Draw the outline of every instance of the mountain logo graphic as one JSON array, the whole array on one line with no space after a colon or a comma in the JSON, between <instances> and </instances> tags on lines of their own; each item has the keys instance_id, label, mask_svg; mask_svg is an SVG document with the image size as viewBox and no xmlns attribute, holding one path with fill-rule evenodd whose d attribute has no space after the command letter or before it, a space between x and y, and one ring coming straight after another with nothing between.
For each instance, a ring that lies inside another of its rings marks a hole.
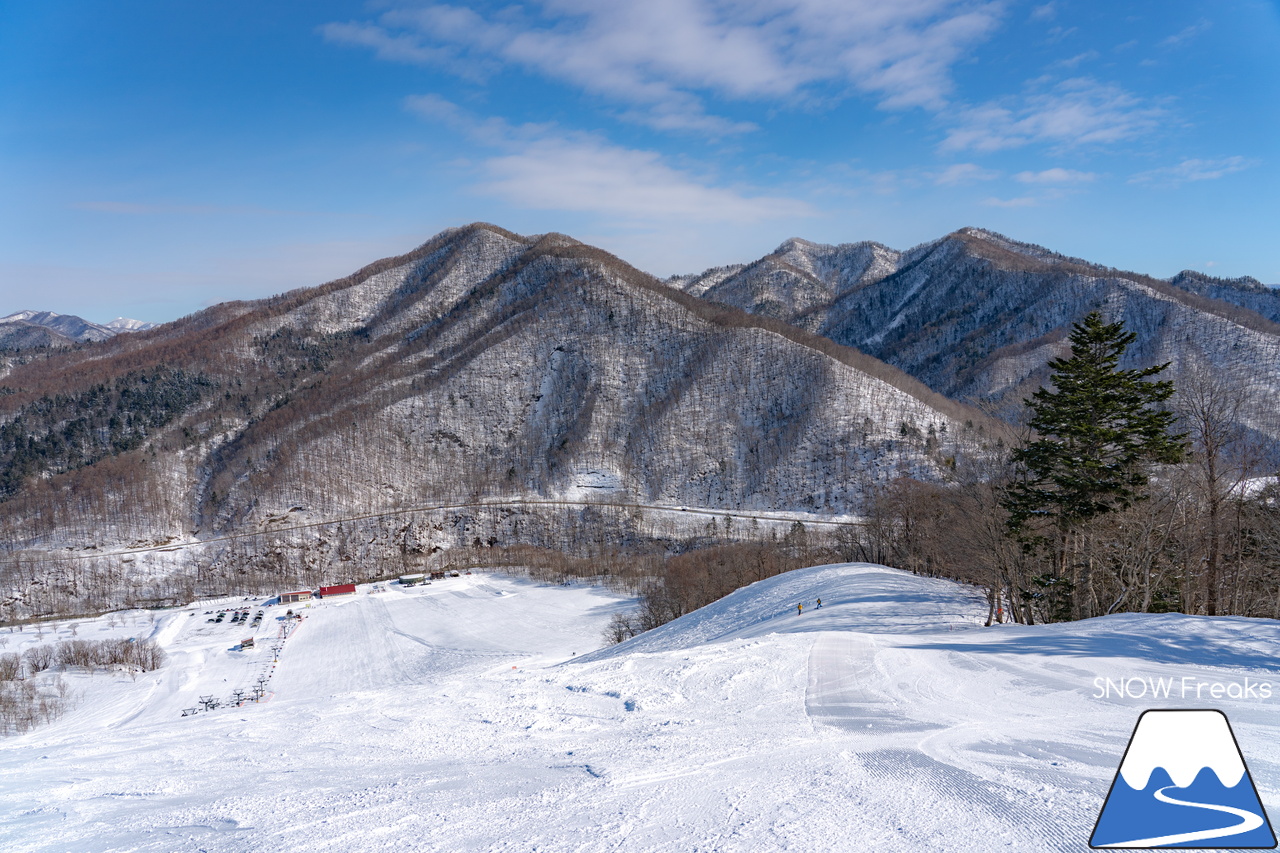
<instances>
[{"instance_id":1,"label":"mountain logo graphic","mask_svg":"<svg viewBox=\"0 0 1280 853\"><path fill-rule=\"evenodd\" d=\"M1090 839L1090 848L1131 848L1274 849L1278 844L1226 716L1218 710L1148 710L1140 716Z\"/></svg>"}]
</instances>

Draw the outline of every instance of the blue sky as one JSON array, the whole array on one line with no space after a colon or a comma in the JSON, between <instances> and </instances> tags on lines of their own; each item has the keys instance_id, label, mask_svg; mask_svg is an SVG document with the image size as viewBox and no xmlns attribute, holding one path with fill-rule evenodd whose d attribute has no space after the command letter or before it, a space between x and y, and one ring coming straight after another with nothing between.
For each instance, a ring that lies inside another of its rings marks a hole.
<instances>
[{"instance_id":1,"label":"blue sky","mask_svg":"<svg viewBox=\"0 0 1280 853\"><path fill-rule=\"evenodd\" d=\"M927 0L649 0L643 4L575 0L455 5L389 2L172 3L131 0L0 0L0 314L32 307L105 321L119 315L161 322L228 299L256 298L338 277L382 256L409 250L443 228L483 219L522 233L564 231L661 276L760 257L791 235L826 242L878 241L903 249L972 224L1108 265L1167 277L1184 268L1280 283L1280 8L1275 1L1044 2Z\"/></svg>"}]
</instances>

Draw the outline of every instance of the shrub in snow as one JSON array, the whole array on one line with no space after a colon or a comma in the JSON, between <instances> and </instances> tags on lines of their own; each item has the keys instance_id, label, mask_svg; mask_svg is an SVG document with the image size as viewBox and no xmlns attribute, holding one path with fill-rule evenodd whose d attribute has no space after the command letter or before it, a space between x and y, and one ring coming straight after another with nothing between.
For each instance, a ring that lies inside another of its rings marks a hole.
<instances>
[{"instance_id":1,"label":"shrub in snow","mask_svg":"<svg viewBox=\"0 0 1280 853\"><path fill-rule=\"evenodd\" d=\"M18 734L29 730L42 723L49 722L61 715L67 705L67 692L65 683L55 676L51 681L38 685L32 681L0 681L0 734Z\"/></svg>"},{"instance_id":2,"label":"shrub in snow","mask_svg":"<svg viewBox=\"0 0 1280 853\"><path fill-rule=\"evenodd\" d=\"M21 655L17 653L7 653L0 656L0 681L15 681L20 680L23 672L23 660Z\"/></svg>"}]
</instances>

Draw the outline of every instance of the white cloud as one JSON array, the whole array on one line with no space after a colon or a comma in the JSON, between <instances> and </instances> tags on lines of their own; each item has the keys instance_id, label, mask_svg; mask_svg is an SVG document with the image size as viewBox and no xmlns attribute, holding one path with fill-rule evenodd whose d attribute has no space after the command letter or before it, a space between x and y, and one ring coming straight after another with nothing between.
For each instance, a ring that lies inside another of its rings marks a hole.
<instances>
[{"instance_id":1,"label":"white cloud","mask_svg":"<svg viewBox=\"0 0 1280 853\"><path fill-rule=\"evenodd\" d=\"M597 0L543 0L537 16L515 7L484 17L469 9L443 5L397 9L382 15L376 23L328 24L321 32L331 41L370 47L381 59L414 63L502 62L517 65L632 107L624 116L662 128L725 134L751 127L706 115L702 99L707 93L735 99L796 100L811 97L811 87L824 84L851 88L876 99L883 108L943 107L951 90L950 68L997 26L999 4L969 0L758 0L734 4L710 0L650 0L644 3L602 3Z\"/></svg>"},{"instance_id":2,"label":"white cloud","mask_svg":"<svg viewBox=\"0 0 1280 853\"><path fill-rule=\"evenodd\" d=\"M404 100L405 109L427 120L444 125L460 132L482 144L490 146L502 146L512 144L523 139L532 139L551 131L554 126L549 123L529 123L513 126L500 117L483 118L463 109L456 104L438 95L432 94L407 96Z\"/></svg>"},{"instance_id":3,"label":"white cloud","mask_svg":"<svg viewBox=\"0 0 1280 853\"><path fill-rule=\"evenodd\" d=\"M1050 67L1068 69L1073 69L1081 64L1099 59L1102 55L1096 50L1091 49L1055 62Z\"/></svg>"},{"instance_id":4,"label":"white cloud","mask_svg":"<svg viewBox=\"0 0 1280 853\"><path fill-rule=\"evenodd\" d=\"M1134 175L1128 182L1132 184L1150 184L1166 186L1177 186L1183 183L1217 179L1258 165L1259 161L1239 156L1233 156L1216 160L1188 159L1174 166L1152 170Z\"/></svg>"},{"instance_id":5,"label":"white cloud","mask_svg":"<svg viewBox=\"0 0 1280 853\"><path fill-rule=\"evenodd\" d=\"M793 199L746 195L736 190L715 186L665 164L656 152L626 149L589 136L574 138L547 138L515 152L489 159L483 167L487 177L476 187L479 192L499 197L515 206L534 209L589 212L627 220L678 220L700 222L753 223L771 219L802 217L815 213L808 204Z\"/></svg>"},{"instance_id":6,"label":"white cloud","mask_svg":"<svg viewBox=\"0 0 1280 853\"><path fill-rule=\"evenodd\" d=\"M1165 111L1115 86L1084 78L1075 78L1058 83L1052 90L1027 96L1017 105L992 102L961 111L941 147L943 151L972 150L988 152L1019 147L1034 143L1047 143L1064 148L1082 145L1118 143L1139 137L1155 129Z\"/></svg>"},{"instance_id":7,"label":"white cloud","mask_svg":"<svg viewBox=\"0 0 1280 853\"><path fill-rule=\"evenodd\" d=\"M932 175L934 183L941 186L960 186L992 180L1001 176L999 172L984 168L972 163L952 164L941 172Z\"/></svg>"},{"instance_id":8,"label":"white cloud","mask_svg":"<svg viewBox=\"0 0 1280 853\"><path fill-rule=\"evenodd\" d=\"M737 122L718 116L707 114L699 100L691 97L681 97L678 92L667 101L642 110L632 109L619 113L619 118L635 123L645 125L661 131L692 131L716 138L758 130L758 125L752 122Z\"/></svg>"},{"instance_id":9,"label":"white cloud","mask_svg":"<svg viewBox=\"0 0 1280 853\"><path fill-rule=\"evenodd\" d=\"M1014 176L1019 182L1033 184L1066 184L1091 182L1097 178L1097 173L1077 171L1061 168L1051 168L1038 172L1023 171Z\"/></svg>"},{"instance_id":10,"label":"white cloud","mask_svg":"<svg viewBox=\"0 0 1280 853\"><path fill-rule=\"evenodd\" d=\"M984 200L983 204L987 206L1005 208L1020 208L1037 206L1041 203L1042 199L1034 197L1019 197L1008 199L1004 199L992 197Z\"/></svg>"},{"instance_id":11,"label":"white cloud","mask_svg":"<svg viewBox=\"0 0 1280 853\"><path fill-rule=\"evenodd\" d=\"M1194 39L1211 28L1212 24L1206 18L1201 20L1166 38L1159 43L1163 47L1177 47Z\"/></svg>"},{"instance_id":12,"label":"white cloud","mask_svg":"<svg viewBox=\"0 0 1280 853\"><path fill-rule=\"evenodd\" d=\"M815 215L816 211L807 203L795 199L752 194L741 188L717 186L710 179L667 165L659 153L616 146L594 134L566 133L549 124L511 126L501 119L479 117L434 94L406 98L405 108L429 120L443 122L470 135L476 142L499 151L478 163L479 181L473 187L477 193L499 197L511 205L527 209L589 212L627 221L750 223Z\"/></svg>"},{"instance_id":13,"label":"white cloud","mask_svg":"<svg viewBox=\"0 0 1280 853\"><path fill-rule=\"evenodd\" d=\"M407 35L392 35L380 26L354 23L329 23L320 28L325 39L332 42L372 48L379 59L418 64L424 64L443 61L447 58L446 52L422 45L419 40Z\"/></svg>"}]
</instances>

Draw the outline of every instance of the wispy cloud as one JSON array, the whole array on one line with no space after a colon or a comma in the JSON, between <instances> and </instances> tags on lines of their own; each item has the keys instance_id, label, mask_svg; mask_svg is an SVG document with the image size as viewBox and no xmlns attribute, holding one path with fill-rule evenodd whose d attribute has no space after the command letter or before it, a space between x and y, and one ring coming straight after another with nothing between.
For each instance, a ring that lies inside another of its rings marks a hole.
<instances>
[{"instance_id":1,"label":"wispy cloud","mask_svg":"<svg viewBox=\"0 0 1280 853\"><path fill-rule=\"evenodd\" d=\"M749 130L753 126L708 115L703 101L708 94L734 99L789 101L808 99L810 87L826 84L858 90L888 109L944 107L952 90L951 67L994 30L1000 14L999 4L956 0L761 0L734 4L703 0L651 0L645 3L601 3L594 0L543 0L537 15L513 7L484 17L470 9L441 5L395 9L370 22L325 25L320 32L331 42L363 46L389 61L455 66L467 62L496 61L525 68L627 106L623 116L661 129L723 134Z\"/></svg>"},{"instance_id":2,"label":"wispy cloud","mask_svg":"<svg viewBox=\"0 0 1280 853\"><path fill-rule=\"evenodd\" d=\"M1056 185L1075 184L1091 182L1098 177L1096 173L1071 170L1063 168L1052 168L1037 172L1025 171L1015 174L1015 179L1022 183Z\"/></svg>"},{"instance_id":3,"label":"wispy cloud","mask_svg":"<svg viewBox=\"0 0 1280 853\"><path fill-rule=\"evenodd\" d=\"M1045 4L1033 7L1030 16L1031 20L1051 20L1056 17L1057 12L1056 3L1050 2Z\"/></svg>"},{"instance_id":4,"label":"wispy cloud","mask_svg":"<svg viewBox=\"0 0 1280 853\"><path fill-rule=\"evenodd\" d=\"M630 109L619 113L618 117L629 122L648 126L659 131L688 131L715 138L750 132L758 129L758 125L753 122L735 121L706 113L703 105L698 99L681 97L677 94L667 101L644 109Z\"/></svg>"},{"instance_id":5,"label":"wispy cloud","mask_svg":"<svg viewBox=\"0 0 1280 853\"><path fill-rule=\"evenodd\" d=\"M552 123L527 123L513 126L501 117L481 117L434 93L409 96L404 99L404 106L406 110L428 120L439 123L464 134L482 145L493 147L503 147L513 145L521 141L531 140L546 136L554 131L555 127Z\"/></svg>"},{"instance_id":6,"label":"wispy cloud","mask_svg":"<svg viewBox=\"0 0 1280 853\"><path fill-rule=\"evenodd\" d=\"M1084 63L1091 62L1100 58L1101 54L1096 50L1091 49L1054 62L1051 67L1056 68L1069 69L1073 69Z\"/></svg>"},{"instance_id":7,"label":"wispy cloud","mask_svg":"<svg viewBox=\"0 0 1280 853\"><path fill-rule=\"evenodd\" d=\"M1147 184L1163 186L1176 186L1186 183L1217 179L1259 165L1260 161L1240 156L1234 156L1215 160L1195 159L1187 159L1174 166L1157 169L1139 173L1129 179L1130 184Z\"/></svg>"},{"instance_id":8,"label":"wispy cloud","mask_svg":"<svg viewBox=\"0 0 1280 853\"><path fill-rule=\"evenodd\" d=\"M1193 40L1211 28L1213 23L1206 19L1201 20L1162 40L1159 46L1166 47L1178 47Z\"/></svg>"},{"instance_id":9,"label":"wispy cloud","mask_svg":"<svg viewBox=\"0 0 1280 853\"><path fill-rule=\"evenodd\" d=\"M941 146L944 151L969 150L989 152L1020 147L1033 143L1048 143L1061 148L1122 142L1142 136L1156 128L1166 111L1116 86L1085 78L1074 78L1059 83L1050 90L1025 96L1019 103L992 102L960 111Z\"/></svg>"},{"instance_id":10,"label":"wispy cloud","mask_svg":"<svg viewBox=\"0 0 1280 853\"><path fill-rule=\"evenodd\" d=\"M754 193L747 188L718 185L711 178L669 165L658 152L616 146L596 134L567 132L549 124L510 125L502 119L479 117L434 94L407 98L406 109L431 120L447 123L495 152L479 161L474 191L526 209L590 212L626 222L706 222L742 224L815 215L814 208L802 200Z\"/></svg>"},{"instance_id":11,"label":"wispy cloud","mask_svg":"<svg viewBox=\"0 0 1280 853\"><path fill-rule=\"evenodd\" d=\"M371 48L379 59L390 61L418 64L436 63L452 58L446 51L426 46L411 35L393 35L381 27L365 23L350 22L346 23L330 23L319 28L325 39L332 42Z\"/></svg>"},{"instance_id":12,"label":"wispy cloud","mask_svg":"<svg viewBox=\"0 0 1280 853\"><path fill-rule=\"evenodd\" d=\"M934 183L940 186L964 186L996 179L1000 177L1000 172L981 167L972 163L961 163L949 166L940 172L931 175Z\"/></svg>"},{"instance_id":13,"label":"wispy cloud","mask_svg":"<svg viewBox=\"0 0 1280 853\"><path fill-rule=\"evenodd\" d=\"M656 152L623 148L589 136L574 138L548 138L523 148L519 152L491 158L483 166L487 176L475 189L522 208L589 212L627 220L677 219L682 221L748 223L813 215L815 211L807 203L787 198L748 195L734 189L715 186L665 164Z\"/></svg>"},{"instance_id":14,"label":"wispy cloud","mask_svg":"<svg viewBox=\"0 0 1280 853\"><path fill-rule=\"evenodd\" d=\"M1038 206L1044 199L1036 197L1026 196L1006 199L992 197L985 199L982 203L986 206L1002 208L1021 208Z\"/></svg>"}]
</instances>

